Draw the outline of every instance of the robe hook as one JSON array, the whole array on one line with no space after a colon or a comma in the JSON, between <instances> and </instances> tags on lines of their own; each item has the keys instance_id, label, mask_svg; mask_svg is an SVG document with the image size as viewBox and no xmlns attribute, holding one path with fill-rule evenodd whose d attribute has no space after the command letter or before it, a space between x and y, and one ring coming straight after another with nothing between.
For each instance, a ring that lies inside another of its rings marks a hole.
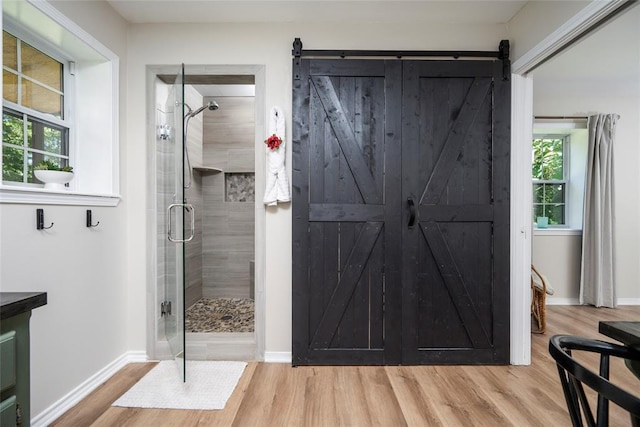
<instances>
[{"instance_id":1,"label":"robe hook","mask_svg":"<svg viewBox=\"0 0 640 427\"><path fill-rule=\"evenodd\" d=\"M40 208L36 210L36 226L37 230L42 230L51 229L54 225L53 221L49 226L45 227L44 224L44 210Z\"/></svg>"},{"instance_id":2,"label":"robe hook","mask_svg":"<svg viewBox=\"0 0 640 427\"><path fill-rule=\"evenodd\" d=\"M92 212L91 210L87 210L86 213L86 227L91 228L97 227L100 223L100 221L99 220L96 224L92 224Z\"/></svg>"}]
</instances>

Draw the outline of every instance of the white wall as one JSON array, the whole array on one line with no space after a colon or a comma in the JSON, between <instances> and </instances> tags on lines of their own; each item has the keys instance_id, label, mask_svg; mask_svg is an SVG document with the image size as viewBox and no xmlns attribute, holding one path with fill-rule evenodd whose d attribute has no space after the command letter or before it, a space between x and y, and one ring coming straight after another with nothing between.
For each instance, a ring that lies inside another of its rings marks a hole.
<instances>
[{"instance_id":1,"label":"white wall","mask_svg":"<svg viewBox=\"0 0 640 427\"><path fill-rule=\"evenodd\" d=\"M145 66L151 64L263 64L266 68L266 108L277 105L283 108L287 117L287 137L291 136L291 52L293 39L300 36L306 49L439 49L496 50L500 40L506 38L505 28L501 25L480 26L430 25L385 25L383 29L374 24L331 24L331 31L327 31L326 24L292 24L280 23L276 25L259 24L163 25L144 24L131 26L129 34L128 81L128 109L130 113L127 129L128 144L127 149L129 158L144 159L146 154L145 113L146 106L145 81ZM266 352L286 352L291 350L291 213L289 205L282 205L277 208L268 208L266 214L266 278ZM130 169L129 189L133 206L130 210L130 253L145 254L145 238L144 231L146 227L144 181L147 175L145 164L138 164ZM134 306L143 307L146 278L144 263L131 265L130 285L138 288L131 302ZM135 330L136 336L144 334L146 312L140 310L129 326ZM287 155L287 171L291 173L291 152L289 147ZM256 200L262 200L264 188L256 188ZM143 349L144 340L133 343L135 349Z\"/></svg>"},{"instance_id":2,"label":"white wall","mask_svg":"<svg viewBox=\"0 0 640 427\"><path fill-rule=\"evenodd\" d=\"M640 298L640 288L637 281L640 274L640 265L638 261L640 254L640 228L637 221L640 216L640 174L637 166L640 162L640 98L631 93L627 96L608 97L606 87L599 91L597 87L591 87L592 94L584 92L566 93L553 84L545 88L543 82L538 82L534 79L534 101L534 115L584 115L596 113L618 113L621 117L617 125L616 134L617 138L614 148L614 168L616 224L615 243L615 264L617 279L617 298ZM557 251L559 256L564 256L560 253L567 244L565 241L549 249ZM579 297L576 293L568 296L575 298ZM562 240L567 237L555 237Z\"/></svg>"},{"instance_id":3,"label":"white wall","mask_svg":"<svg viewBox=\"0 0 640 427\"><path fill-rule=\"evenodd\" d=\"M48 305L34 310L31 320L31 416L36 416L131 348L127 339L128 302L127 257L126 249L127 229L126 207L127 196L125 191L123 202L117 207L92 207L94 221L100 221L100 226L94 229L85 228L85 206L46 206L7 204L0 205L1 224L0 281L2 291L47 291ZM120 57L122 70L126 69L126 24L106 3L62 1L54 5ZM35 212L38 207L44 207L46 225L54 221L54 227L47 231L37 231L35 227ZM126 104L122 102L120 108L121 131L126 123ZM125 170L126 150L121 149L121 171ZM126 77L123 71L121 78L122 83ZM121 90L121 101L126 98ZM121 132L121 143L126 140Z\"/></svg>"},{"instance_id":4,"label":"white wall","mask_svg":"<svg viewBox=\"0 0 640 427\"><path fill-rule=\"evenodd\" d=\"M616 222L615 264L617 279L617 296L624 303L638 303L640 295L637 279L640 267L637 261L640 257L640 229L638 222L640 211L640 176L637 165L640 160L640 21L640 7L629 9L533 71L534 91L534 114L545 116L585 116L597 113L617 113L621 116L617 126L617 140L614 146L614 166ZM547 274L557 292L547 301L570 299L577 301L579 289L580 245L575 236L538 236L534 238L533 261L543 274ZM544 10L556 9L555 2L545 5L540 2L529 2L516 18L523 19L527 15L529 20L514 29L514 33L523 34L524 40L533 40L539 28L536 23L544 16ZM511 23L522 24L522 22L514 18Z\"/></svg>"},{"instance_id":5,"label":"white wall","mask_svg":"<svg viewBox=\"0 0 640 427\"><path fill-rule=\"evenodd\" d=\"M511 19L507 25L511 42L511 56L512 63L518 59L547 37L553 31L569 19L574 16L588 5L589 0L573 0L571 1L528 1L520 11Z\"/></svg>"},{"instance_id":6,"label":"white wall","mask_svg":"<svg viewBox=\"0 0 640 427\"><path fill-rule=\"evenodd\" d=\"M577 304L579 291L580 279L581 235L553 235L541 233L533 236L532 261L538 271L548 279L549 284L554 290L554 294L547 297L547 303Z\"/></svg>"},{"instance_id":7,"label":"white wall","mask_svg":"<svg viewBox=\"0 0 640 427\"><path fill-rule=\"evenodd\" d=\"M569 171L569 184L567 188L567 198L566 225L570 230L549 228L543 231L534 227L532 243L532 262L541 274L545 275L548 280L548 285L554 289L554 295L547 297L547 303L570 304L577 304L579 291L582 235L585 174L587 158L588 132L586 128L586 123L579 123L580 129L561 129L555 128L551 125L545 126L537 123L534 127L534 133L569 135L568 161Z\"/></svg>"},{"instance_id":8,"label":"white wall","mask_svg":"<svg viewBox=\"0 0 640 427\"><path fill-rule=\"evenodd\" d=\"M45 209L46 220L57 222L51 233L35 231L35 206L0 205L2 240L2 290L43 290L49 292L49 305L35 311L32 320L33 345L32 412L37 414L126 351L146 351L148 311L147 307L148 249L147 220L155 215L155 207L147 204L147 102L145 66L154 64L265 64L266 70L266 109L274 105L282 106L287 116L287 137L291 136L291 45L294 37L301 37L306 49L433 49L496 50L500 39L511 38L517 51L524 45L518 42L532 39L515 33L508 34L504 25L486 25L356 24L314 23L184 25L174 24L128 26L105 2L59 1L54 5L121 57L120 176L122 201L118 207L94 209L94 218L101 221L100 229L88 230L83 226L84 209L77 207L49 207ZM291 210L285 205L266 210L266 240L262 249L266 252L266 351L286 352L291 350ZM638 277L636 251L622 255L626 278ZM638 218L637 202L624 217L624 224L628 225ZM622 251L640 241L636 234L623 237ZM633 157L622 161L624 168L639 161L636 150ZM36 260L43 268L24 268L26 260ZM286 168L291 173L291 157L289 149ZM261 200L263 188L258 187L256 198ZM639 191L636 171L635 194ZM616 109L624 117L629 112Z\"/></svg>"}]
</instances>

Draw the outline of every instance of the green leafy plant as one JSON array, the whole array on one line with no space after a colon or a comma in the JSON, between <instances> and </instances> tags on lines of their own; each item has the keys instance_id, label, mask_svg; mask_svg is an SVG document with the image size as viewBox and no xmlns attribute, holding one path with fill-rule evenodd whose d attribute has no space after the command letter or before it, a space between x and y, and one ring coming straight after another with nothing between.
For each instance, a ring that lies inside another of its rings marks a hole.
<instances>
[{"instance_id":1,"label":"green leafy plant","mask_svg":"<svg viewBox=\"0 0 640 427\"><path fill-rule=\"evenodd\" d=\"M35 166L34 165L34 170L50 170L54 171L73 172L73 167L71 166L63 166L61 167L54 163L54 162L47 160L43 160Z\"/></svg>"}]
</instances>

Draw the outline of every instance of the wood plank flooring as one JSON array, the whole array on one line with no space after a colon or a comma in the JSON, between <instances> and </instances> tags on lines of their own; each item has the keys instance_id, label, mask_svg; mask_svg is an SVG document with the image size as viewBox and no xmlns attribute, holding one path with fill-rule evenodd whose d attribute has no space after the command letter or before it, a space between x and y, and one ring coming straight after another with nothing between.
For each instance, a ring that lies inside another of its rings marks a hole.
<instances>
[{"instance_id":1,"label":"wood plank flooring","mask_svg":"<svg viewBox=\"0 0 640 427\"><path fill-rule=\"evenodd\" d=\"M554 362L547 350L549 336L556 334L571 334L609 340L597 332L599 320L640 320L640 306L623 306L614 310L586 307L548 306L547 311L547 334L532 336L532 366L471 366L305 367L293 368L286 364L250 363L223 411L162 410L110 407L113 402L153 367L154 363L130 364L56 421L52 426L329 426L571 426ZM628 372L621 362L612 365L612 380L640 396L640 381ZM630 426L628 415L614 406L611 411L611 426ZM595 359L584 362L595 366Z\"/></svg>"}]
</instances>

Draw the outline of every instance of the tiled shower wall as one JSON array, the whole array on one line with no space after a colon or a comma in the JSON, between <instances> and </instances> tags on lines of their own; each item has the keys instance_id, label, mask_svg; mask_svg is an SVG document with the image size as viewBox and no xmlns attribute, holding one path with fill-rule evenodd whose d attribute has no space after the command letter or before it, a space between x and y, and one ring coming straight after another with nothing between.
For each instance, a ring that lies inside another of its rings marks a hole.
<instances>
[{"instance_id":1,"label":"tiled shower wall","mask_svg":"<svg viewBox=\"0 0 640 427\"><path fill-rule=\"evenodd\" d=\"M202 179L203 199L203 297L227 297L246 298L253 294L250 289L251 283L251 264L254 259L254 202L255 198L254 121L254 97L214 97L221 108L204 117L203 166L221 168L223 173L204 175ZM226 188L228 183L231 190L227 193Z\"/></svg>"},{"instance_id":2,"label":"tiled shower wall","mask_svg":"<svg viewBox=\"0 0 640 427\"><path fill-rule=\"evenodd\" d=\"M195 207L195 234L193 240L185 244L185 307L189 307L203 297L203 259L202 255L203 243L203 202L202 179L198 172L194 171L192 185L185 193L187 201ZM213 113L208 110L204 111L190 119L187 134L187 147L192 167L202 167L203 139L203 116L208 113ZM186 85L184 93L186 103L194 110L203 105L203 98L191 85Z\"/></svg>"},{"instance_id":3,"label":"tiled shower wall","mask_svg":"<svg viewBox=\"0 0 640 427\"><path fill-rule=\"evenodd\" d=\"M187 201L195 206L195 235L193 240L185 245L186 304L187 308L202 297L250 297L251 265L254 258L254 208L255 190L254 183L254 97L215 97L220 107L216 112L207 110L190 120L187 138L187 146L193 167L214 167L222 169L224 173L212 174L194 172L192 187L186 191ZM157 138L158 234L158 258L157 267L158 279L157 304L174 296L165 295L165 281L176 281L173 275L175 259L169 254L165 254L166 230L166 207L173 202L174 195L169 185L173 178L172 161L176 128L171 141ZM157 125L169 123L164 102L171 86L158 82L157 89L156 121ZM194 110L206 102L195 89L187 85L185 89L185 101ZM225 190L225 175L232 184L230 192ZM164 334L163 324L160 320L158 327L159 336Z\"/></svg>"},{"instance_id":4,"label":"tiled shower wall","mask_svg":"<svg viewBox=\"0 0 640 427\"><path fill-rule=\"evenodd\" d=\"M165 282L175 283L175 257L170 253L165 253L165 245L167 241L167 206L171 203L175 203L174 191L171 187L175 172L173 164L175 152L175 135L181 129L176 129L172 122L172 106L165 106L164 103L169 93L170 86L163 83L158 80L156 86L156 126L172 123L172 138L167 140L156 138L157 149L156 154L157 212L158 216L157 227L158 236L157 241L158 246L157 267L157 300L158 308L162 301L175 299L175 295L165 295ZM192 187L186 191L187 201L195 207L195 228L196 232L193 240L185 244L185 304L187 308L202 297L202 194L201 177L195 172ZM202 162L202 114L190 119L187 144L191 161L193 166L200 166ZM185 88L185 101L191 108L195 109L202 105L203 100L201 95L192 87L188 85ZM159 321L158 332L160 336L164 335L163 321Z\"/></svg>"}]
</instances>

